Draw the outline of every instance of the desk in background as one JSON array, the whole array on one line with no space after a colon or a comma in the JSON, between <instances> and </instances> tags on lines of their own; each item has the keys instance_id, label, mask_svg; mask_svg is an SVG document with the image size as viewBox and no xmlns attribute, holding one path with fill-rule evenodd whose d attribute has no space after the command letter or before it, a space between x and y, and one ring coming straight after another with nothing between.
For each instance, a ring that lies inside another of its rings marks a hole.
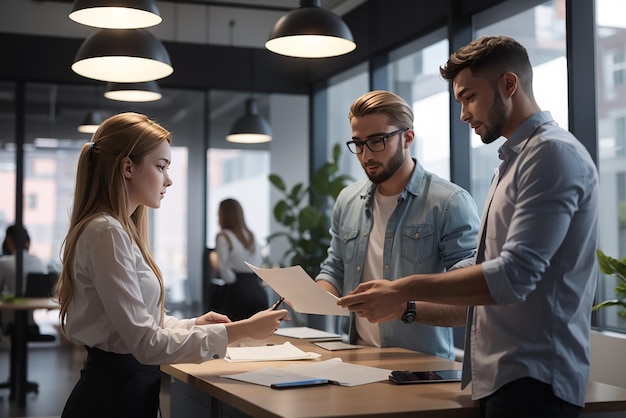
<instances>
[{"instance_id":1,"label":"desk in background","mask_svg":"<svg viewBox=\"0 0 626 418\"><path fill-rule=\"evenodd\" d=\"M37 309L59 309L59 303L49 298L20 298L10 302L4 301L0 301L0 310L14 311L15 315L14 318L15 329L11 339L11 354L10 359L11 365L10 369L15 371L15 376L11 372L9 378L10 394L10 398L16 397L18 407L24 407L26 403L27 381L27 356L28 352L27 339L27 312Z\"/></svg>"},{"instance_id":2,"label":"desk in background","mask_svg":"<svg viewBox=\"0 0 626 418\"><path fill-rule=\"evenodd\" d=\"M333 385L295 389L279 390L218 377L225 374L232 374L265 368L286 366L289 362L230 363L223 360L215 360L199 364L179 364L162 366L161 370L172 377L171 400L172 418L221 417L225 409L235 408L227 415L276 418L345 417L436 417L475 418L480 416L478 403L472 400L470 387L461 392L459 383L442 383L407 385L396 385L387 381L353 387L346 387ZM429 370L461 368L460 363L400 348L376 348L372 347L342 351L327 351L309 342L275 336L263 342L250 342L250 346L268 343L280 344L287 340L304 351L321 353L323 361L338 356L346 362L393 370ZM593 382L589 385L586 407L582 413L616 411L626 411L626 389Z\"/></svg>"}]
</instances>

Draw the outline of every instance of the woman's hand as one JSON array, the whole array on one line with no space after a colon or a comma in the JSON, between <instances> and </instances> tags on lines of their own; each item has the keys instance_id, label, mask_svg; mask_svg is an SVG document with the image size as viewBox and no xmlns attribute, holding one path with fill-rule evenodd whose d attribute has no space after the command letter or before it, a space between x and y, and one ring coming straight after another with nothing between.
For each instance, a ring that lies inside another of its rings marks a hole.
<instances>
[{"instance_id":1,"label":"woman's hand","mask_svg":"<svg viewBox=\"0 0 626 418\"><path fill-rule=\"evenodd\" d=\"M204 325L222 323L229 323L232 321L225 315L221 314L211 311L197 318L195 324L198 325Z\"/></svg>"},{"instance_id":2,"label":"woman's hand","mask_svg":"<svg viewBox=\"0 0 626 418\"><path fill-rule=\"evenodd\" d=\"M260 339L265 339L271 336L278 328L281 321L287 316L287 309L272 310L271 308L266 310L261 311L246 319L226 324L228 335L228 339L229 343L245 338Z\"/></svg>"}]
</instances>

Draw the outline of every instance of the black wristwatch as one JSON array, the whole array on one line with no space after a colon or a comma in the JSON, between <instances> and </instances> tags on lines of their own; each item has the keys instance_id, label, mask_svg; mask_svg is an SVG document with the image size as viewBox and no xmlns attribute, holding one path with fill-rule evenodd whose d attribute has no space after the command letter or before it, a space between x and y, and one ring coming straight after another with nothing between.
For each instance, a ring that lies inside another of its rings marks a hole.
<instances>
[{"instance_id":1,"label":"black wristwatch","mask_svg":"<svg viewBox=\"0 0 626 418\"><path fill-rule=\"evenodd\" d=\"M403 314L402 318L401 319L403 323L408 324L409 324L415 321L416 317L416 306L415 302L410 301L408 302L407 303L407 308Z\"/></svg>"}]
</instances>

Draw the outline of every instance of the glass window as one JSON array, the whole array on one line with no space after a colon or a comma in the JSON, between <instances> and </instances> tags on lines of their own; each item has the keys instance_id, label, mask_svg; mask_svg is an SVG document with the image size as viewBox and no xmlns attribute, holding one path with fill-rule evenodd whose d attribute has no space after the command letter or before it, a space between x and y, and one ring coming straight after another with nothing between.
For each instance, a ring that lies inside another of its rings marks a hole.
<instances>
[{"instance_id":1,"label":"glass window","mask_svg":"<svg viewBox=\"0 0 626 418\"><path fill-rule=\"evenodd\" d=\"M157 121L172 132L174 140L172 151L173 160L170 172L174 182L158 211L152 211L149 218L151 246L157 261L164 274L168 302L182 302L187 307L200 302L200 292L189 291L190 285L200 287L200 256L190 265L188 259L189 221L188 195L196 196L197 192L189 193L188 187L202 188L202 182L196 183L187 180L203 178L191 172L190 155L203 155L204 143L201 139L204 122L204 92L162 89L165 99L150 103L133 103L112 101L103 98L103 87L44 84L31 83L25 87L25 126L23 202L23 221L31 236L31 252L40 257L50 270L59 270L61 245L67 231L73 198L77 159L82 145L91 139L91 134L78 132L77 127L85 114L91 110L98 110L107 115L128 111L138 111ZM0 125L0 177L4 199L0 201L0 228L15 222L15 136L14 119L2 118ZM12 84L0 84L0 98L12 98L14 94ZM192 276L191 284L186 280Z\"/></svg>"},{"instance_id":2,"label":"glass window","mask_svg":"<svg viewBox=\"0 0 626 418\"><path fill-rule=\"evenodd\" d=\"M449 84L442 81L439 72L439 66L445 63L449 55L448 41L445 37L447 33L443 30L429 36L419 39L390 53L390 60L388 73L390 90L404 98L407 102L411 104L414 112L414 124L415 140L411 150L412 154L422 165L427 170L435 173L445 179L450 180L450 143L449 120Z\"/></svg>"},{"instance_id":3,"label":"glass window","mask_svg":"<svg viewBox=\"0 0 626 418\"><path fill-rule=\"evenodd\" d=\"M526 47L533 69L533 85L535 98L542 110L549 110L559 126L568 127L568 105L565 21L565 0L550 0L529 9L523 9L511 15L512 11L524 6L516 2L504 2L498 7L477 15L475 21L477 29L476 37L503 35L513 37ZM471 192L480 209L484 206L494 169L501 164L496 150L503 142L502 138L488 145L482 143L480 137L469 128L471 138Z\"/></svg>"},{"instance_id":4,"label":"glass window","mask_svg":"<svg viewBox=\"0 0 626 418\"><path fill-rule=\"evenodd\" d=\"M352 137L352 133L348 117L350 107L357 98L369 91L368 70L367 64L363 64L338 76L331 78L327 92L326 115L320 115L321 119L325 117L328 123L327 127L328 149L328 160L330 160L333 146L339 142L341 149L341 156L339 164L341 172L349 175L356 179L366 178L357 157L349 152L345 144Z\"/></svg>"},{"instance_id":5,"label":"glass window","mask_svg":"<svg viewBox=\"0 0 626 418\"><path fill-rule=\"evenodd\" d=\"M259 150L225 149L211 148L208 152L208 203L207 224L210 232L207 238L209 248L215 247L215 236L219 230L218 213L219 202L227 198L234 198L242 205L246 222L260 244L266 246L266 238L270 235L269 225L271 217L269 198L270 193L268 177L270 169L270 151Z\"/></svg>"},{"instance_id":6,"label":"glass window","mask_svg":"<svg viewBox=\"0 0 626 418\"><path fill-rule=\"evenodd\" d=\"M243 209L246 222L260 244L265 247L267 238L270 234L270 221L272 217L270 205L270 185L268 178L270 171L270 143L254 144L242 144L227 142L226 137L233 123L244 114L246 100L253 96L258 106L258 113L269 122L269 113L270 102L269 95L213 90L210 94L210 142L207 154L207 182L208 186L207 199L207 235L206 239L208 248L215 248L215 236L219 230L218 215L219 204L223 199L230 198L238 200Z\"/></svg>"},{"instance_id":7,"label":"glass window","mask_svg":"<svg viewBox=\"0 0 626 418\"><path fill-rule=\"evenodd\" d=\"M616 258L626 257L626 100L625 76L626 64L625 60L626 46L626 23L623 18L626 13L626 6L623 2L607 0L596 0L596 54L598 138L598 153L601 191L600 240L599 246L606 254ZM597 325L602 328L626 332L626 319L618 316L616 306L598 310ZM601 277L598 286L598 300L605 300L615 297L614 289L617 283L613 278Z\"/></svg>"}]
</instances>

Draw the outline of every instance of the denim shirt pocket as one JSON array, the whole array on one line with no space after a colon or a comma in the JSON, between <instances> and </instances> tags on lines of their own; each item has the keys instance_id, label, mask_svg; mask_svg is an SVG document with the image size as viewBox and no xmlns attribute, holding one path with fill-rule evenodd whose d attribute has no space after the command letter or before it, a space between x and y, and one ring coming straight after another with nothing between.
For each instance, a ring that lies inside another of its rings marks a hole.
<instances>
[{"instance_id":1,"label":"denim shirt pocket","mask_svg":"<svg viewBox=\"0 0 626 418\"><path fill-rule=\"evenodd\" d=\"M345 263L350 263L353 259L357 251L357 246L359 230L355 228L345 227L340 227L340 234L339 238L341 239L343 246L343 258Z\"/></svg>"},{"instance_id":2,"label":"denim shirt pocket","mask_svg":"<svg viewBox=\"0 0 626 418\"><path fill-rule=\"evenodd\" d=\"M434 249L434 233L435 229L433 225L417 225L413 226L407 226L402 228L401 237L401 251L402 257L416 265L432 258Z\"/></svg>"}]
</instances>

